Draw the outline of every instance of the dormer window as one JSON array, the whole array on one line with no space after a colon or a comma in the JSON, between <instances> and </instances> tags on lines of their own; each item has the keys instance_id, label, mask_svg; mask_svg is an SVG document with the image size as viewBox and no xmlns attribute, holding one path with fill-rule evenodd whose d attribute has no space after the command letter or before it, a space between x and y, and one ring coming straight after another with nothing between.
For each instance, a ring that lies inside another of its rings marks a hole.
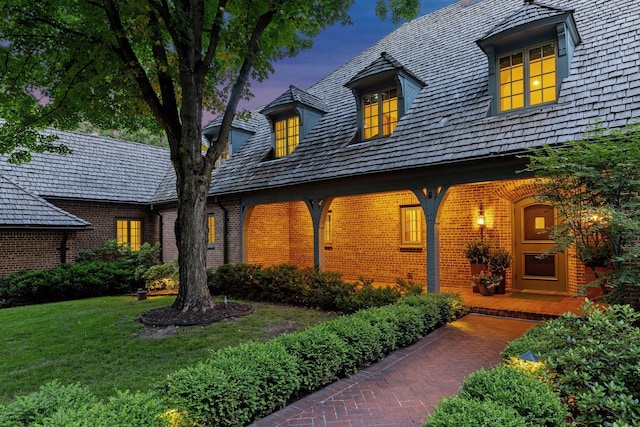
<instances>
[{"instance_id":1,"label":"dormer window","mask_svg":"<svg viewBox=\"0 0 640 427\"><path fill-rule=\"evenodd\" d=\"M425 85L415 76L407 70L389 54L383 52L379 58L352 78L345 86L351 89L356 99L358 125L360 133L360 140L364 141L388 136L393 133L400 119L409 109L420 91Z\"/></svg>"},{"instance_id":2,"label":"dormer window","mask_svg":"<svg viewBox=\"0 0 640 427\"><path fill-rule=\"evenodd\" d=\"M299 118L296 114L296 116L289 117L275 122L275 158L286 156L292 153L299 144L300 134L300 127Z\"/></svg>"},{"instance_id":3,"label":"dormer window","mask_svg":"<svg viewBox=\"0 0 640 427\"><path fill-rule=\"evenodd\" d=\"M328 110L327 106L321 99L294 86L290 86L288 90L260 111L270 122L272 129L272 151L266 159L281 158L293 153L300 143Z\"/></svg>"},{"instance_id":4,"label":"dormer window","mask_svg":"<svg viewBox=\"0 0 640 427\"><path fill-rule=\"evenodd\" d=\"M369 139L377 137L390 135L394 130L398 121L398 92L395 88L367 94L363 96L363 125L364 139Z\"/></svg>"},{"instance_id":5,"label":"dormer window","mask_svg":"<svg viewBox=\"0 0 640 427\"><path fill-rule=\"evenodd\" d=\"M572 11L538 3L534 0L525 0L524 7L498 25L481 39L476 42L488 57L488 91L493 100L490 113L497 114L535 107L556 102L560 93L561 83L568 75L574 50L580 41Z\"/></svg>"},{"instance_id":6,"label":"dormer window","mask_svg":"<svg viewBox=\"0 0 640 427\"><path fill-rule=\"evenodd\" d=\"M499 91L500 95L499 104L500 112L557 101L556 52L554 41L541 45L508 54L498 59L499 69Z\"/></svg>"}]
</instances>

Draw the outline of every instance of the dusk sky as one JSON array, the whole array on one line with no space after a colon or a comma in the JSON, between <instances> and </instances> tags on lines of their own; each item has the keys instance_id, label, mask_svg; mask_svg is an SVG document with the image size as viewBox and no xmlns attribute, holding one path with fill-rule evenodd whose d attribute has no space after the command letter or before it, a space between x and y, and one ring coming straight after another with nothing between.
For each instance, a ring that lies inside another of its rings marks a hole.
<instances>
[{"instance_id":1,"label":"dusk sky","mask_svg":"<svg viewBox=\"0 0 640 427\"><path fill-rule=\"evenodd\" d=\"M336 25L327 29L314 39L314 45L312 49L301 52L298 56L280 61L274 64L275 72L269 79L261 83L252 83L252 91L255 96L249 103L243 102L239 107L248 109L267 104L284 92L291 84L304 90L335 70L343 64L399 26L392 24L389 18L385 21L381 21L374 13L375 0L357 0L351 9L350 14L353 25L347 26ZM455 2L457 0L422 0L420 16Z\"/></svg>"}]
</instances>

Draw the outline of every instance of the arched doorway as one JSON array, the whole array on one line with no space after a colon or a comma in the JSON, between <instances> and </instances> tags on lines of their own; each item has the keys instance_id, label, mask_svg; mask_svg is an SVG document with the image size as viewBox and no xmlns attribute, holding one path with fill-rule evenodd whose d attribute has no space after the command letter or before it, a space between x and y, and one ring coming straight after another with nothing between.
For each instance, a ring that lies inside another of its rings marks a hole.
<instances>
[{"instance_id":1,"label":"arched doorway","mask_svg":"<svg viewBox=\"0 0 640 427\"><path fill-rule=\"evenodd\" d=\"M517 290L556 293L568 293L567 266L567 258L564 252L546 255L554 246L554 242L550 239L549 232L556 220L556 215L554 210L551 206L537 202L530 198L524 198L514 203L513 237L514 236L514 266L513 288Z\"/></svg>"}]
</instances>

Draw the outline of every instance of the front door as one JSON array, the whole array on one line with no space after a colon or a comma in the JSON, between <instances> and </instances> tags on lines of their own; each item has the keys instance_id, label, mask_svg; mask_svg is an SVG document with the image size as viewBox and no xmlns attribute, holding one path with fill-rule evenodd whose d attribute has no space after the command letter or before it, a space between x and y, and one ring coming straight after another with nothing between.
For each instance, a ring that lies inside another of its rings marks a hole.
<instances>
[{"instance_id":1,"label":"front door","mask_svg":"<svg viewBox=\"0 0 640 427\"><path fill-rule=\"evenodd\" d=\"M514 277L513 284L515 290L528 290L548 292L567 292L567 260L564 252L544 256L545 253L554 247L554 243L549 238L549 230L555 223L556 216L553 208L548 205L536 202L528 198L515 203L514 228L515 245L514 250Z\"/></svg>"}]
</instances>

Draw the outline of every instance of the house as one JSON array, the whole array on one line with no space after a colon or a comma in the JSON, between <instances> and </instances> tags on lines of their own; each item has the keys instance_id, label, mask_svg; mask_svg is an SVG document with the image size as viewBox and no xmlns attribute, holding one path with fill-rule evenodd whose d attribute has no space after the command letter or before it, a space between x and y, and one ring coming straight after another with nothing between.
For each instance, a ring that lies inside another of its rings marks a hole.
<instances>
[{"instance_id":1,"label":"house","mask_svg":"<svg viewBox=\"0 0 640 427\"><path fill-rule=\"evenodd\" d=\"M426 284L431 293L443 287L469 287L469 266L462 253L466 243L482 237L494 247L511 250L514 260L506 281L511 290L564 294L573 293L584 280L584 268L570 252L542 258L536 256L551 247L544 231L554 223L554 211L534 200L536 189L530 177L522 173L527 149L545 144L556 145L582 138L587 128L599 120L608 128L620 128L640 118L640 2L625 0L462 0L405 24L308 89L292 87L246 120L235 120L226 159L213 174L210 199L208 266L239 261L271 265L285 262L343 272L345 279L371 278L378 283L393 283L398 278ZM4 164L0 173L15 185L72 215L68 240L83 248L81 235L99 229L97 217L89 218L68 205L72 203L95 203L141 209L146 241L162 241L164 262L177 257L172 225L175 218L175 186L168 159L155 147L149 161L129 158L116 172L103 181L105 188L92 199L45 192L47 186L33 186ZM137 174L141 195L119 198L110 178L132 179ZM205 136L211 141L216 139L220 122L214 121L205 127ZM109 213L111 239L116 236L115 212ZM119 214L123 220L136 216ZM91 227L76 221L90 221Z\"/></svg>"}]
</instances>

